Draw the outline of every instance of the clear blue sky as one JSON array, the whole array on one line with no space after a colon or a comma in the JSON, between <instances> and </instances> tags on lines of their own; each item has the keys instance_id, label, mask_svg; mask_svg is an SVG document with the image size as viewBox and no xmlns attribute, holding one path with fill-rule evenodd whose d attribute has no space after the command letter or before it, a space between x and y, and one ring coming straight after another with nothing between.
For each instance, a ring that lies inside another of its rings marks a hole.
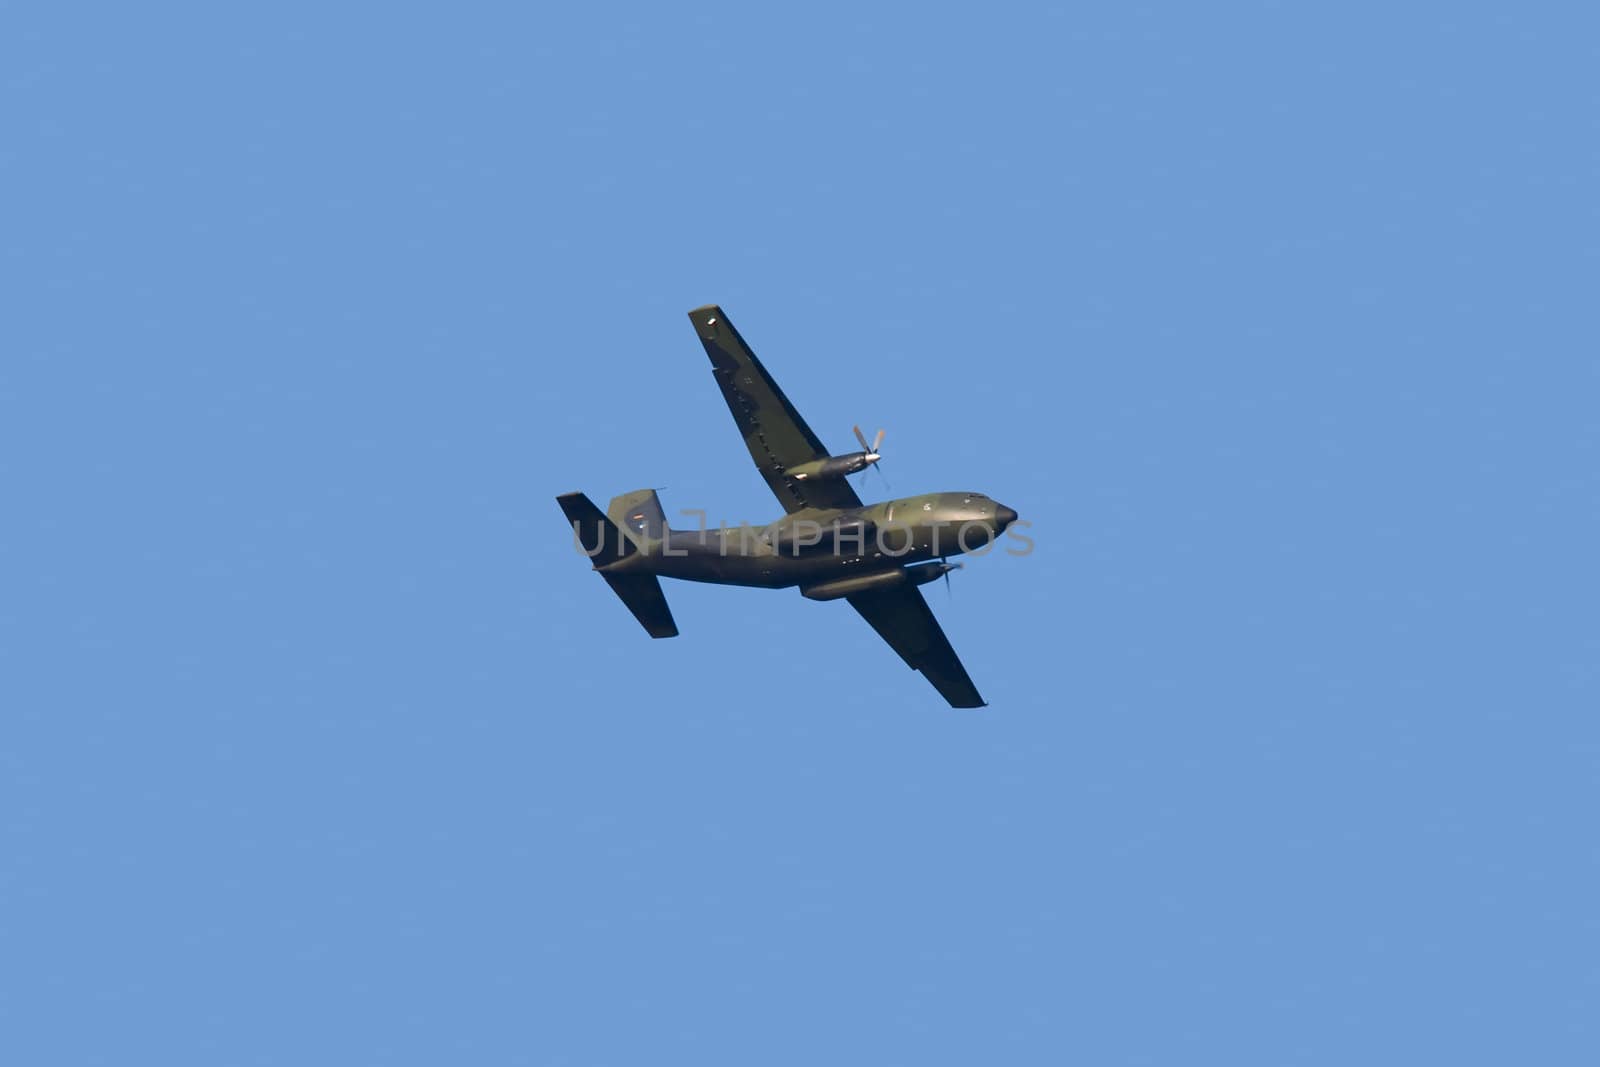
<instances>
[{"instance_id":1,"label":"clear blue sky","mask_svg":"<svg viewBox=\"0 0 1600 1067\"><path fill-rule=\"evenodd\" d=\"M1600 1061L1600 566L1600 328L1600 25L1583 5L1111 4L1095 8L759 5L266 5L240 11L199 4L8 7L3 17L0 275L0 1062L19 1065L1255 1064L1593 1064ZM888 428L885 467L895 491L982 490L1033 521L1034 555L979 559L929 598L991 708L953 713L843 606L777 593L667 583L682 637L652 643L574 552L553 496L663 486L665 506L761 521L779 513L740 444L684 310L721 302L827 445L847 451L852 423Z\"/></svg>"}]
</instances>

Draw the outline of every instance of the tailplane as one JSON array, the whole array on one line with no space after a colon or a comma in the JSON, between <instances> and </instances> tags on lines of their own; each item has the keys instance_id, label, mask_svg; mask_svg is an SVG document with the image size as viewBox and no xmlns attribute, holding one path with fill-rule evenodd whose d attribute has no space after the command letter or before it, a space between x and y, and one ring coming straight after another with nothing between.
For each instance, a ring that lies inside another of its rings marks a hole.
<instances>
[{"instance_id":1,"label":"tailplane","mask_svg":"<svg viewBox=\"0 0 1600 1067\"><path fill-rule=\"evenodd\" d=\"M575 538L596 568L619 561L637 551L635 544L580 491L557 496L557 501L573 528Z\"/></svg>"},{"instance_id":2,"label":"tailplane","mask_svg":"<svg viewBox=\"0 0 1600 1067\"><path fill-rule=\"evenodd\" d=\"M603 574L602 576L652 638L670 638L679 634L657 576L648 574Z\"/></svg>"},{"instance_id":3,"label":"tailplane","mask_svg":"<svg viewBox=\"0 0 1600 1067\"><path fill-rule=\"evenodd\" d=\"M568 493L556 498L573 529L576 540L597 570L639 553L648 523L626 531L600 511L583 493ZM658 580L654 574L601 573L603 578L652 638L677 637L678 631ZM661 537L665 537L665 524L654 491L645 490L613 499L612 514L629 522L640 510L641 494L647 494ZM640 518L649 518L650 508L646 507ZM627 507L619 510L618 501L628 501Z\"/></svg>"}]
</instances>

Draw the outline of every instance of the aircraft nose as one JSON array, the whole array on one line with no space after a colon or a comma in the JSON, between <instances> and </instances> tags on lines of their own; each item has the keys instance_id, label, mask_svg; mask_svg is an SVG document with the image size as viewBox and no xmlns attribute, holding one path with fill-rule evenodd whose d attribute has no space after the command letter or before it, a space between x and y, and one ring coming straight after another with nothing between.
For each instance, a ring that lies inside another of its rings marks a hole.
<instances>
[{"instance_id":1,"label":"aircraft nose","mask_svg":"<svg viewBox=\"0 0 1600 1067\"><path fill-rule=\"evenodd\" d=\"M997 526L1001 531L1018 519L1018 513L1011 508L1006 506L997 504L995 513Z\"/></svg>"}]
</instances>

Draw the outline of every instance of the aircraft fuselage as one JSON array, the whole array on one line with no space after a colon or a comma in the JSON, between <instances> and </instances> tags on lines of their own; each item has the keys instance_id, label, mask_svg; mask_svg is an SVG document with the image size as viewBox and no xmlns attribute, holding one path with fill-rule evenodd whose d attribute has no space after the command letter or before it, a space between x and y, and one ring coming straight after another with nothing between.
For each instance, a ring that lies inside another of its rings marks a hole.
<instances>
[{"instance_id":1,"label":"aircraft fuselage","mask_svg":"<svg viewBox=\"0 0 1600 1067\"><path fill-rule=\"evenodd\" d=\"M1016 517L1016 512L982 494L961 492L930 494L888 501L857 509L797 511L761 528L746 524L693 530L668 530L662 539L645 542L641 551L600 568L603 573L645 573L691 581L770 588L812 585L968 553L984 554Z\"/></svg>"}]
</instances>

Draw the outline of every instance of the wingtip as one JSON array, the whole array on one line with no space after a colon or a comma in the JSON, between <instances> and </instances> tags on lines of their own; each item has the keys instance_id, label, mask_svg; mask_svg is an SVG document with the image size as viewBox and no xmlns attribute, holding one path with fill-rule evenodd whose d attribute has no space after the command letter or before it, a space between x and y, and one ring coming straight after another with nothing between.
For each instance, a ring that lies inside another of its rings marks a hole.
<instances>
[{"instance_id":1,"label":"wingtip","mask_svg":"<svg viewBox=\"0 0 1600 1067\"><path fill-rule=\"evenodd\" d=\"M688 315L698 335L703 339L710 339L716 337L718 325L725 321L725 316L720 306L713 304L707 304L691 310Z\"/></svg>"}]
</instances>

